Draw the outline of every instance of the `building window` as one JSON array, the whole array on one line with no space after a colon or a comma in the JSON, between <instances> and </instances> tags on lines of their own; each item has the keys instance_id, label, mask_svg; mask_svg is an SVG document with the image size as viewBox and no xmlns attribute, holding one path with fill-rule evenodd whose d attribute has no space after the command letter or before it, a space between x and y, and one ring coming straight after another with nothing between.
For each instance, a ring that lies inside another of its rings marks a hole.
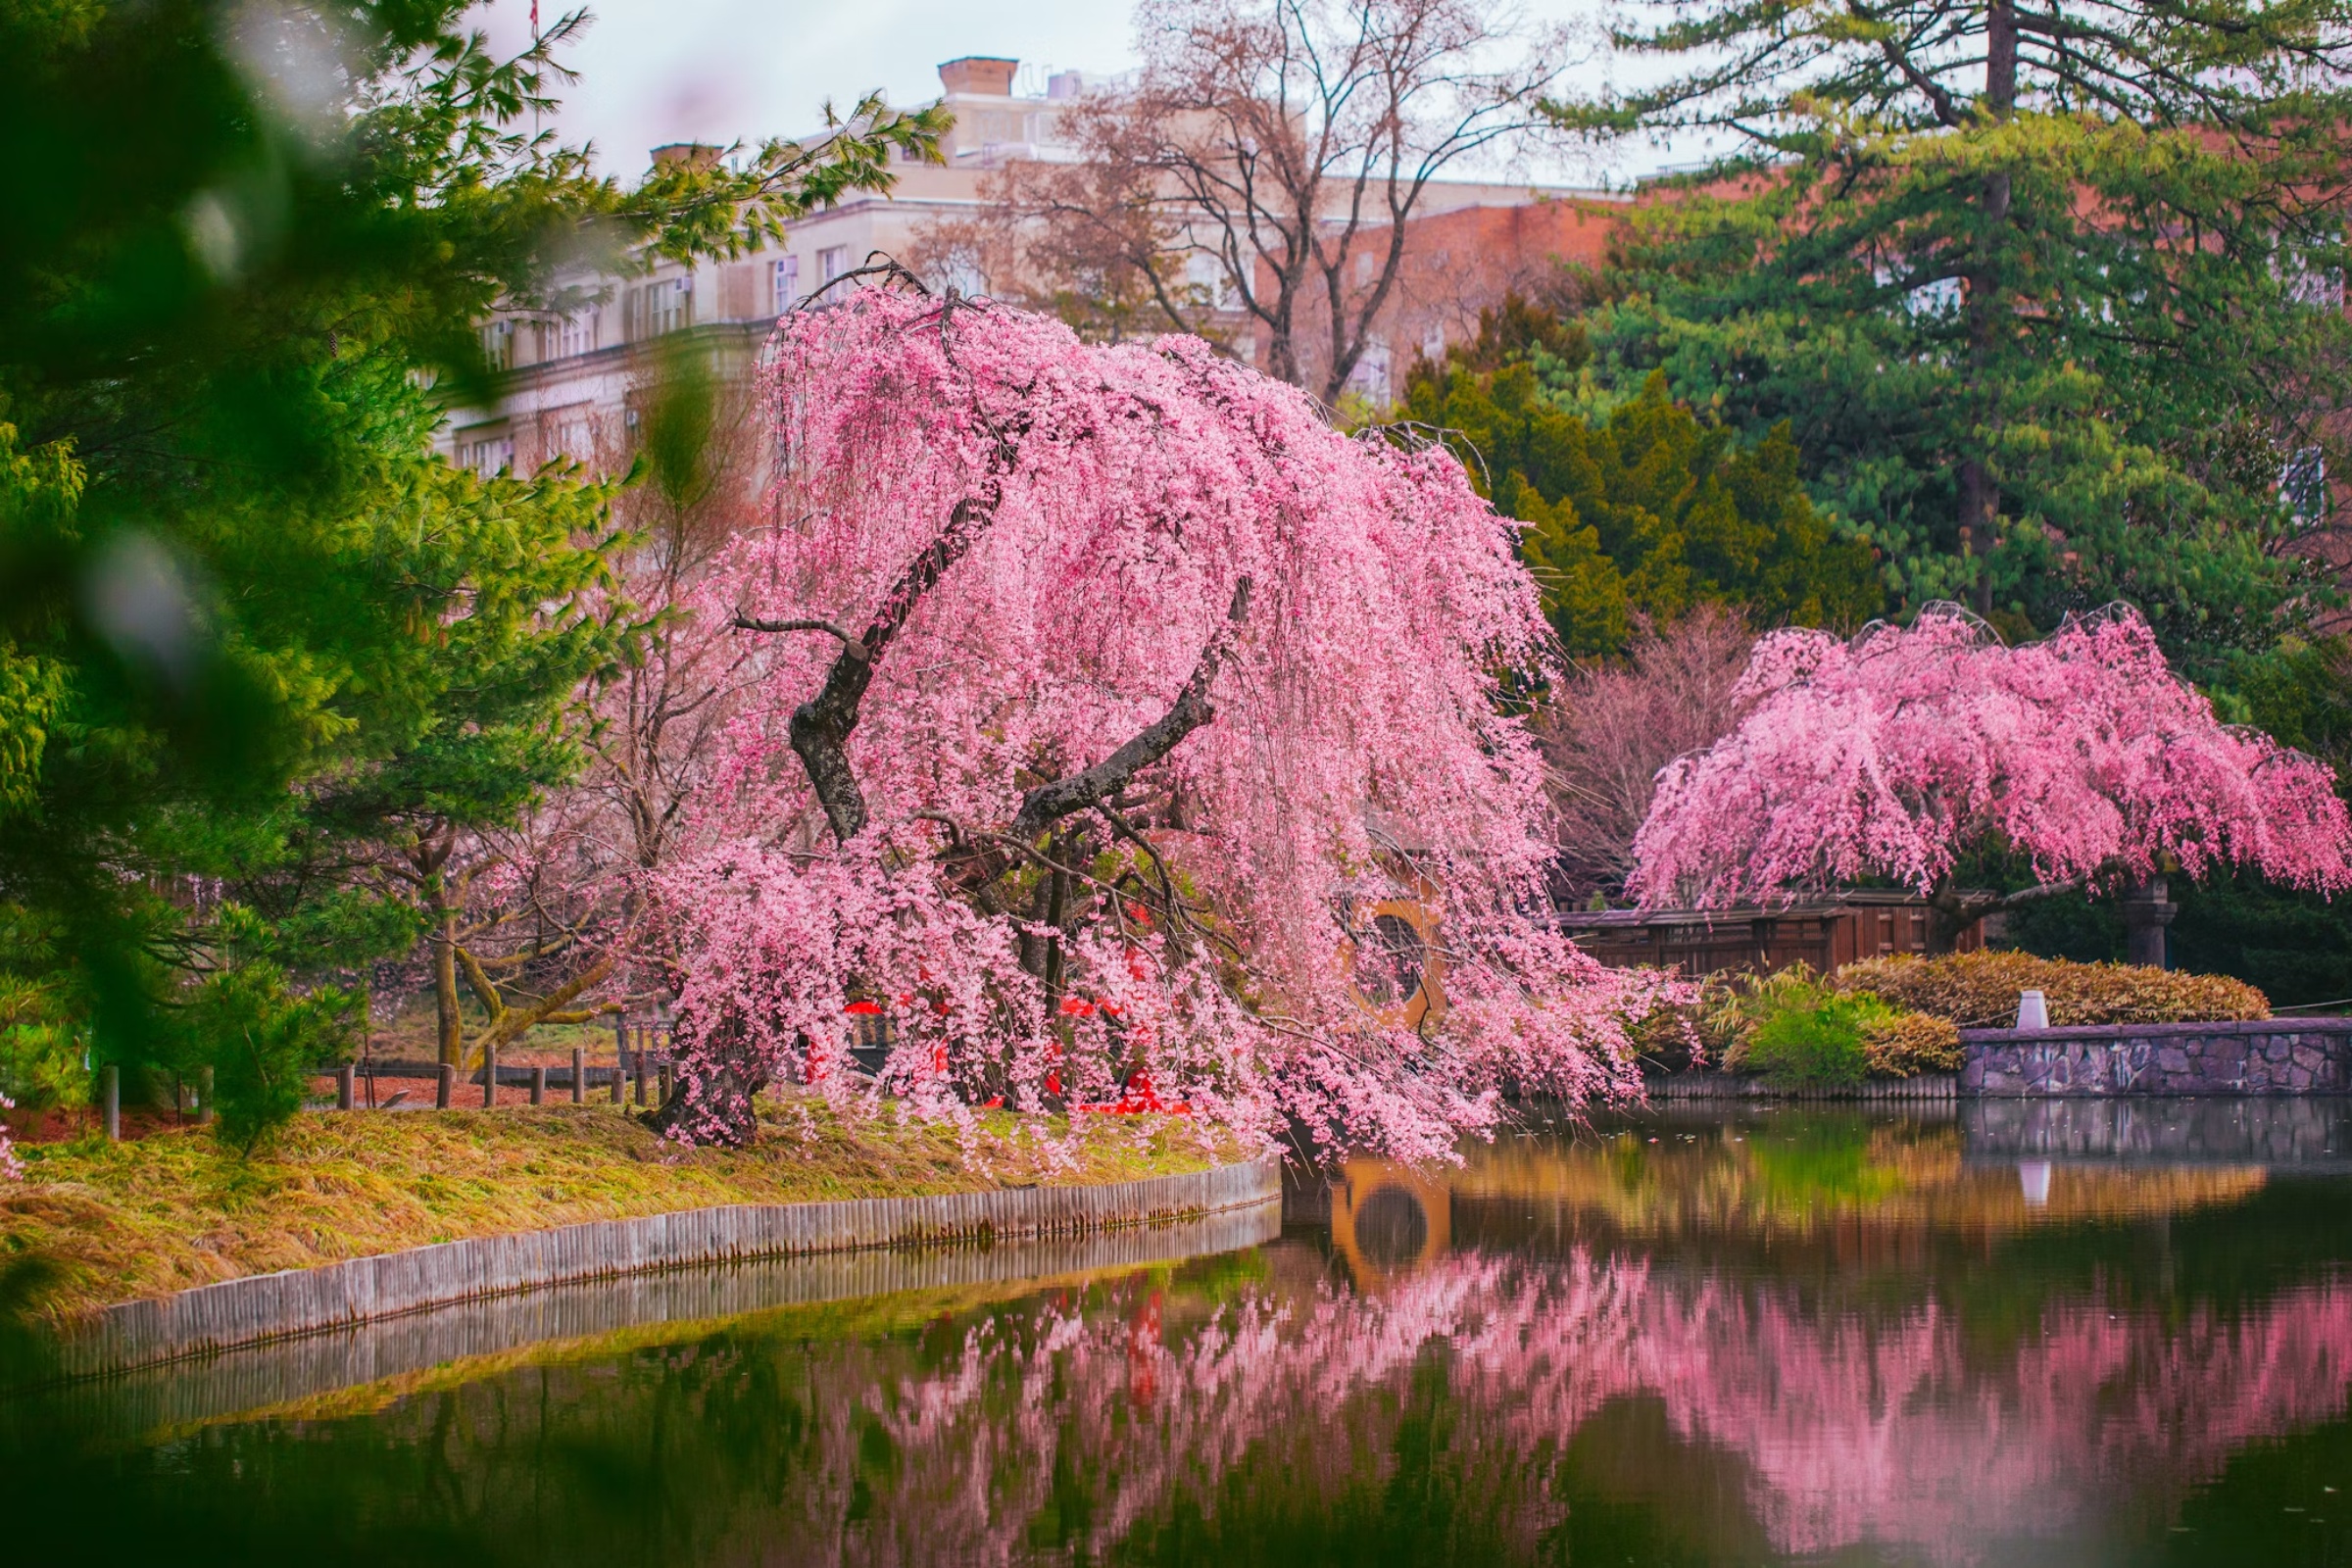
<instances>
[{"instance_id":1,"label":"building window","mask_svg":"<svg viewBox=\"0 0 2352 1568\"><path fill-rule=\"evenodd\" d=\"M2299 532L2318 528L2328 520L2330 502L2324 449L2316 445L2297 450L2284 465L2279 484L2280 498Z\"/></svg>"},{"instance_id":2,"label":"building window","mask_svg":"<svg viewBox=\"0 0 2352 1568\"><path fill-rule=\"evenodd\" d=\"M2299 304L2316 309L2342 310L2346 296L2344 271L2334 262L2340 240L2334 234L2323 233L2313 244L2281 244L2275 267L2289 298Z\"/></svg>"},{"instance_id":3,"label":"building window","mask_svg":"<svg viewBox=\"0 0 2352 1568\"><path fill-rule=\"evenodd\" d=\"M771 289L773 312L779 316L788 310L801 299L800 280L800 258L788 255L774 261L771 270Z\"/></svg>"},{"instance_id":4,"label":"building window","mask_svg":"<svg viewBox=\"0 0 2352 1568\"><path fill-rule=\"evenodd\" d=\"M512 469L514 456L514 441L510 433L480 434L461 432L457 444L458 464L486 477Z\"/></svg>"},{"instance_id":5,"label":"building window","mask_svg":"<svg viewBox=\"0 0 2352 1568\"><path fill-rule=\"evenodd\" d=\"M1365 345L1346 383L1347 390L1364 398L1376 407L1386 407L1391 401L1391 358L1388 343L1380 340L1369 340Z\"/></svg>"},{"instance_id":6,"label":"building window","mask_svg":"<svg viewBox=\"0 0 2352 1568\"><path fill-rule=\"evenodd\" d=\"M848 246L834 246L820 249L817 253L818 273L820 286L829 284L851 270Z\"/></svg>"},{"instance_id":7,"label":"building window","mask_svg":"<svg viewBox=\"0 0 2352 1568\"><path fill-rule=\"evenodd\" d=\"M1904 308L1913 318L1936 319L1949 318L1958 315L1965 303L1964 285L1961 279L1955 276L1934 279L1910 290L1904 297Z\"/></svg>"},{"instance_id":8,"label":"building window","mask_svg":"<svg viewBox=\"0 0 2352 1568\"><path fill-rule=\"evenodd\" d=\"M538 322L538 361L543 362L573 358L592 352L597 348L596 317L594 311L586 311L579 317L561 317Z\"/></svg>"},{"instance_id":9,"label":"building window","mask_svg":"<svg viewBox=\"0 0 2352 1568\"><path fill-rule=\"evenodd\" d=\"M584 408L557 412L546 418L545 458L563 458L583 462L592 458L595 452L594 423L592 413Z\"/></svg>"},{"instance_id":10,"label":"building window","mask_svg":"<svg viewBox=\"0 0 2352 1568\"><path fill-rule=\"evenodd\" d=\"M1207 305L1219 310L1230 310L1238 307L1240 299L1232 277L1219 255L1206 251L1194 251L1186 256L1184 268L1186 291L1196 305Z\"/></svg>"},{"instance_id":11,"label":"building window","mask_svg":"<svg viewBox=\"0 0 2352 1568\"><path fill-rule=\"evenodd\" d=\"M985 295L988 286L986 276L973 257L959 253L948 259L939 270L939 279L943 287L967 298Z\"/></svg>"},{"instance_id":12,"label":"building window","mask_svg":"<svg viewBox=\"0 0 2352 1568\"><path fill-rule=\"evenodd\" d=\"M690 276L655 280L630 291L634 319L634 336L641 338L657 336L692 325L692 281Z\"/></svg>"},{"instance_id":13,"label":"building window","mask_svg":"<svg viewBox=\"0 0 2352 1568\"><path fill-rule=\"evenodd\" d=\"M485 361L493 370L511 370L514 364L514 322L509 318L484 323L478 331Z\"/></svg>"}]
</instances>

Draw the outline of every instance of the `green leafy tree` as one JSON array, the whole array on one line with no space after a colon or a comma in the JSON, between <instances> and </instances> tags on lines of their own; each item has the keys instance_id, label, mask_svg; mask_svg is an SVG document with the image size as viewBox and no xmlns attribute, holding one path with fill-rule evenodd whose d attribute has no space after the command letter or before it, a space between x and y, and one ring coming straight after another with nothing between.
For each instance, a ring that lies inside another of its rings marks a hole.
<instances>
[{"instance_id":1,"label":"green leafy tree","mask_svg":"<svg viewBox=\"0 0 2352 1568\"><path fill-rule=\"evenodd\" d=\"M887 189L893 157L936 155L939 114L896 115L869 98L812 146L778 141L680 162L632 189L593 172L584 152L524 127L553 108L557 51L585 21L570 15L517 57L496 57L454 0L361 0L286 9L193 0L71 0L0 10L0 965L10 981L10 1034L142 1068L215 1067L230 1123L260 1129L287 1107L285 1063L332 1053L347 1014L326 981L447 922L448 883L429 847L514 821L579 765L578 687L632 635L614 581L611 491L564 469L492 480L447 468L427 445L445 393L479 393L486 370L472 324L498 304L561 308L581 262L625 271L656 255L731 254L844 193Z\"/></svg>"},{"instance_id":2,"label":"green leafy tree","mask_svg":"<svg viewBox=\"0 0 2352 1568\"><path fill-rule=\"evenodd\" d=\"M2352 10L2334 0L2035 5L2014 0L1909 0L1796 9L1772 0L1705 0L1617 41L1689 69L1644 91L1553 109L1561 123L1592 133L1706 137L1726 155L1650 205L1624 244L1591 322L1600 379L1627 388L1661 370L1675 392L1753 435L1788 424L1815 498L1881 548L1905 602L1960 597L2018 630L2119 597L2133 602L2202 674L2233 647L2262 647L2307 588L2295 538L2324 521L2352 339L2340 308Z\"/></svg>"},{"instance_id":3,"label":"green leafy tree","mask_svg":"<svg viewBox=\"0 0 2352 1568\"><path fill-rule=\"evenodd\" d=\"M1521 549L1543 587L1547 612L1570 654L1615 656L1628 649L1637 619L1667 622L1705 603L1739 607L1755 624L1853 625L1876 612L1884 597L1867 546L1836 534L1801 486L1796 450L1784 426L1749 441L1672 400L1663 377L1651 376L1636 395L1597 419L1580 414L1577 371L1588 353L1582 328L1514 298L1483 316L1481 336L1442 367L1420 364L1408 381L1403 411L1412 420L1448 431L1499 512L1527 522Z\"/></svg>"}]
</instances>

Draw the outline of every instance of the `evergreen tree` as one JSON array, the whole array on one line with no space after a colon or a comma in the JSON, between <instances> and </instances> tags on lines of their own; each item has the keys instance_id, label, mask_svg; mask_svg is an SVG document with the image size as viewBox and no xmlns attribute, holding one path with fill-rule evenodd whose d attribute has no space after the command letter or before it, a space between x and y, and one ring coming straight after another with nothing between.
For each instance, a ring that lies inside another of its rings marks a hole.
<instances>
[{"instance_id":1,"label":"evergreen tree","mask_svg":"<svg viewBox=\"0 0 2352 1568\"><path fill-rule=\"evenodd\" d=\"M1800 483L1797 453L1785 426L1768 429L1752 441L1672 400L1660 375L1599 417L1581 414L1577 371L1588 352L1582 327L1513 297L1482 318L1482 334L1440 367L1421 363L1408 381L1403 411L1413 421L1446 431L1497 510L1528 524L1520 545L1544 593L1546 612L1571 656L1615 656L1626 652L1637 621L1668 622L1699 604L1738 606L1755 624L1856 625L1877 612L1884 596L1867 546L1836 534Z\"/></svg>"},{"instance_id":2,"label":"evergreen tree","mask_svg":"<svg viewBox=\"0 0 2352 1568\"><path fill-rule=\"evenodd\" d=\"M1905 0L1812 9L1771 0L1707 0L1618 42L1691 67L1650 90L1554 109L1561 123L1586 131L1729 139L1725 156L1648 208L1616 262L1591 322L1600 376L1625 388L1661 369L1674 392L1754 435L1788 422L1815 498L1880 547L1905 602L1962 597L2017 633L2120 596L2139 607L2187 667L2208 675L2232 646L2263 647L2309 582L2290 546L2324 519L2352 341L2340 307L2351 9L2333 0L2180 6L2161 0L2039 7L2015 0Z\"/></svg>"}]
</instances>

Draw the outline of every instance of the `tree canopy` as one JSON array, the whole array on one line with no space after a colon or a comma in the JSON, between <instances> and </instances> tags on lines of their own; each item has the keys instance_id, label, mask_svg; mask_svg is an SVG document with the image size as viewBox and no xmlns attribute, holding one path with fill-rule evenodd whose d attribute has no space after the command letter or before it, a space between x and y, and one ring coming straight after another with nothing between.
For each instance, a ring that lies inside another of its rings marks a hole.
<instances>
[{"instance_id":1,"label":"tree canopy","mask_svg":"<svg viewBox=\"0 0 2352 1568\"><path fill-rule=\"evenodd\" d=\"M1704 172L1667 184L1632 226L1589 322L1598 372L1622 387L1662 370L1671 390L1754 437L1787 424L1814 498L1878 547L1903 603L1958 596L2019 633L2120 597L2137 606L2174 654L2210 675L2234 648L2265 646L2315 586L2297 541L2328 522L2352 335L2341 312L2349 12L2334 3L2033 7L2010 0L1920 0L1824 10L1715 0L1644 27L1637 11L1618 43L1686 69L1647 90L1554 109L1561 122L1589 132L1710 136L1725 150Z\"/></svg>"},{"instance_id":2,"label":"tree canopy","mask_svg":"<svg viewBox=\"0 0 2352 1568\"><path fill-rule=\"evenodd\" d=\"M675 975L686 1066L668 1125L691 1139L748 1137L748 1093L783 1074L850 1103L883 1091L945 1114L978 1102L1179 1101L1250 1132L1435 1156L1494 1119L1503 1083L1580 1102L1623 1082L1622 1022L1658 982L1605 971L1533 917L1549 856L1539 760L1524 721L1499 703L1505 671L1541 672L1546 641L1533 584L1451 455L1334 432L1303 394L1178 337L1154 345L1088 346L1057 321L1000 306L872 287L839 308L788 318L773 356L787 526L750 533L691 600L697 613L773 640L758 693L735 725L721 784L697 804L696 845L652 878L660 951ZM875 1084L859 1087L838 1060L845 1014L886 1021L894 1043ZM1409 907L1446 921L1441 960Z\"/></svg>"},{"instance_id":3,"label":"tree canopy","mask_svg":"<svg viewBox=\"0 0 2352 1568\"><path fill-rule=\"evenodd\" d=\"M1628 650L1638 621L1667 622L1701 605L1735 605L1758 624L1857 626L1880 609L1885 597L1868 546L1836 532L1801 485L1798 455L1784 423L1751 440L1671 399L1665 377L1654 375L1601 417L1590 416L1576 372L1589 353L1582 328L1514 297L1485 313L1481 336L1437 367L1422 361L1408 382L1402 416L1446 432L1498 511L1527 523L1520 549L1543 589L1545 612L1570 655L1615 656Z\"/></svg>"},{"instance_id":4,"label":"tree canopy","mask_svg":"<svg viewBox=\"0 0 2352 1568\"><path fill-rule=\"evenodd\" d=\"M2352 888L2352 824L2330 769L2256 731L2222 724L2207 700L2171 672L2148 625L2127 607L2070 621L2048 640L2012 649L1957 606L1931 607L1907 628L1878 623L1848 643L1818 632L1784 630L1760 640L1737 697L1747 709L1737 727L1704 753L1678 760L1661 774L1654 805L1637 839L1631 891L1645 904L1758 902L1878 875L1914 888L1936 908L1940 942L1980 915L2032 895L1970 895L1957 884L1963 856L1990 847L2028 858L2044 891L2109 887L2180 869L2194 877L2235 866L2328 893Z\"/></svg>"}]
</instances>

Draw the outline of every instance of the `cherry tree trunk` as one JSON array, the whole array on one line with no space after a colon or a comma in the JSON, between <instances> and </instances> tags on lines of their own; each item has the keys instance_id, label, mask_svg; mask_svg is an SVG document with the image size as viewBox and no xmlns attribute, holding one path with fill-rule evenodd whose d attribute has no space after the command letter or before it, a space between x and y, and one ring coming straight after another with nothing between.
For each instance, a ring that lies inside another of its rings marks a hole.
<instances>
[{"instance_id":1,"label":"cherry tree trunk","mask_svg":"<svg viewBox=\"0 0 2352 1568\"><path fill-rule=\"evenodd\" d=\"M670 1096L645 1118L647 1125L660 1135L679 1137L694 1144L743 1148L757 1140L755 1098L771 1080L771 1067L745 1031L729 1030L721 1040L704 1044L691 1064L678 1074Z\"/></svg>"},{"instance_id":2,"label":"cherry tree trunk","mask_svg":"<svg viewBox=\"0 0 2352 1568\"><path fill-rule=\"evenodd\" d=\"M1976 916L1965 905L1956 886L1945 884L1936 887L1929 897L1927 950L1930 956L1947 956L1955 951L1958 938Z\"/></svg>"}]
</instances>

